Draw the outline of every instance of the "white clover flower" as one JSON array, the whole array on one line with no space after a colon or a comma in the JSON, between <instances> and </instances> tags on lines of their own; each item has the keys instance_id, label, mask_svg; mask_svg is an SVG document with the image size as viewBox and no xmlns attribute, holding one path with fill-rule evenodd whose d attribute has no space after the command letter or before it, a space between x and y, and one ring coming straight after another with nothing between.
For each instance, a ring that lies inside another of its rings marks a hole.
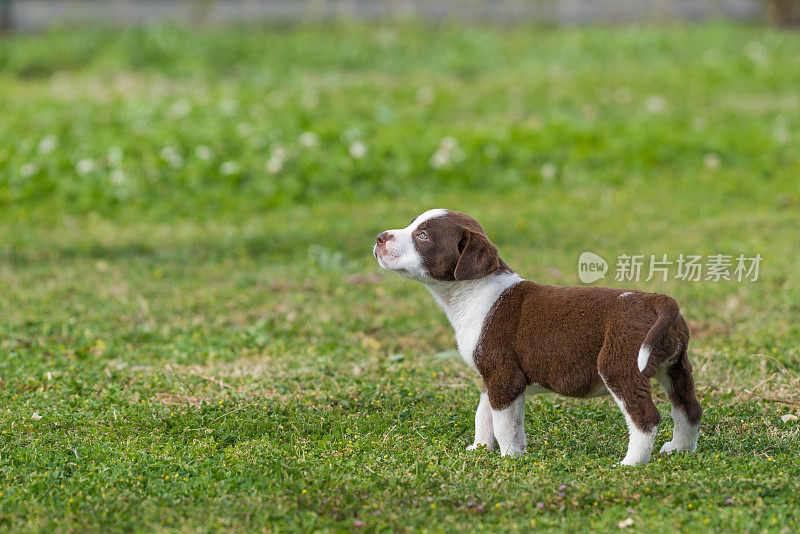
<instances>
[{"instance_id":1,"label":"white clover flower","mask_svg":"<svg viewBox=\"0 0 800 534\"><path fill-rule=\"evenodd\" d=\"M366 156L368 150L366 146L363 142L359 141L354 141L356 142L351 143L349 148L349 152L351 156L355 159L361 159Z\"/></svg>"},{"instance_id":2,"label":"white clover flower","mask_svg":"<svg viewBox=\"0 0 800 534\"><path fill-rule=\"evenodd\" d=\"M176 169L183 166L183 159L176 147L172 146L166 146L160 151L160 155L162 159L168 163L171 167Z\"/></svg>"},{"instance_id":3,"label":"white clover flower","mask_svg":"<svg viewBox=\"0 0 800 534\"><path fill-rule=\"evenodd\" d=\"M763 63L769 59L768 51L764 44L758 41L749 41L745 46L745 52L748 58L755 63Z\"/></svg>"},{"instance_id":4,"label":"white clover flower","mask_svg":"<svg viewBox=\"0 0 800 534\"><path fill-rule=\"evenodd\" d=\"M109 178L111 182L116 185L121 185L127 181L127 177L125 173L120 169L114 169L110 174Z\"/></svg>"},{"instance_id":5,"label":"white clover flower","mask_svg":"<svg viewBox=\"0 0 800 534\"><path fill-rule=\"evenodd\" d=\"M555 165L551 163L546 163L541 167L540 172L543 179L547 181L552 181L556 175L557 169Z\"/></svg>"},{"instance_id":6,"label":"white clover flower","mask_svg":"<svg viewBox=\"0 0 800 534\"><path fill-rule=\"evenodd\" d=\"M273 156L268 159L265 167L268 173L272 174L276 174L282 170L283 166L283 159L279 157Z\"/></svg>"},{"instance_id":7,"label":"white clover flower","mask_svg":"<svg viewBox=\"0 0 800 534\"><path fill-rule=\"evenodd\" d=\"M429 165L433 168L437 169L446 167L450 162L450 153L440 148L432 155L429 161Z\"/></svg>"},{"instance_id":8,"label":"white clover flower","mask_svg":"<svg viewBox=\"0 0 800 534\"><path fill-rule=\"evenodd\" d=\"M112 166L117 167L121 164L124 154L122 148L115 146L110 149L108 156L108 161Z\"/></svg>"},{"instance_id":9,"label":"white clover flower","mask_svg":"<svg viewBox=\"0 0 800 534\"><path fill-rule=\"evenodd\" d=\"M790 141L791 135L788 122L785 118L781 116L776 121L775 129L773 131L773 139L777 142L781 144L785 144Z\"/></svg>"},{"instance_id":10,"label":"white clover flower","mask_svg":"<svg viewBox=\"0 0 800 534\"><path fill-rule=\"evenodd\" d=\"M721 162L720 156L712 152L708 152L710 153L705 154L703 158L703 162L706 167L710 169L715 169L719 167Z\"/></svg>"},{"instance_id":11,"label":"white clover flower","mask_svg":"<svg viewBox=\"0 0 800 534\"><path fill-rule=\"evenodd\" d=\"M22 177L27 178L34 175L39 169L39 165L36 163L26 163L20 167L20 171L19 172Z\"/></svg>"},{"instance_id":12,"label":"white clover flower","mask_svg":"<svg viewBox=\"0 0 800 534\"><path fill-rule=\"evenodd\" d=\"M273 149L271 156L274 157L284 160L286 159L286 152L285 148L279 145Z\"/></svg>"},{"instance_id":13,"label":"white clover flower","mask_svg":"<svg viewBox=\"0 0 800 534\"><path fill-rule=\"evenodd\" d=\"M232 99L225 99L220 104L220 108L224 114L228 115L232 115L237 111L238 105L236 101Z\"/></svg>"},{"instance_id":14,"label":"white clover flower","mask_svg":"<svg viewBox=\"0 0 800 534\"><path fill-rule=\"evenodd\" d=\"M415 96L417 102L422 105L429 105L433 103L435 98L435 94L433 89L427 86L423 86L418 89Z\"/></svg>"},{"instance_id":15,"label":"white clover flower","mask_svg":"<svg viewBox=\"0 0 800 534\"><path fill-rule=\"evenodd\" d=\"M361 137L361 133L359 129L355 127L350 127L342 132L341 137L345 142L350 142L357 141Z\"/></svg>"},{"instance_id":16,"label":"white clover flower","mask_svg":"<svg viewBox=\"0 0 800 534\"><path fill-rule=\"evenodd\" d=\"M666 101L660 96L656 95L652 95L646 100L645 107L648 112L652 114L659 114L663 113L666 107Z\"/></svg>"},{"instance_id":17,"label":"white clover flower","mask_svg":"<svg viewBox=\"0 0 800 534\"><path fill-rule=\"evenodd\" d=\"M30 417L34 420L41 420L43 417L37 412L33 412L32 416Z\"/></svg>"},{"instance_id":18,"label":"white clover flower","mask_svg":"<svg viewBox=\"0 0 800 534\"><path fill-rule=\"evenodd\" d=\"M701 117L697 117L693 119L692 123L692 127L697 131L701 131L705 129L707 122L705 118Z\"/></svg>"},{"instance_id":19,"label":"white clover flower","mask_svg":"<svg viewBox=\"0 0 800 534\"><path fill-rule=\"evenodd\" d=\"M439 145L441 149L450 152L454 151L458 145L456 139L452 137L447 136L447 137L442 138Z\"/></svg>"},{"instance_id":20,"label":"white clover flower","mask_svg":"<svg viewBox=\"0 0 800 534\"><path fill-rule=\"evenodd\" d=\"M300 134L298 141L300 145L306 148L310 148L314 147L319 143L319 139L316 133L309 131Z\"/></svg>"},{"instance_id":21,"label":"white clover flower","mask_svg":"<svg viewBox=\"0 0 800 534\"><path fill-rule=\"evenodd\" d=\"M191 105L186 99L182 99L175 102L171 107L169 113L172 117L177 118L181 118L187 116L191 111Z\"/></svg>"},{"instance_id":22,"label":"white clover flower","mask_svg":"<svg viewBox=\"0 0 800 534\"><path fill-rule=\"evenodd\" d=\"M451 136L447 136L442 138L436 151L431 157L429 161L430 166L434 168L441 168L449 166L451 163L462 160L464 157L464 153L459 149L457 140Z\"/></svg>"},{"instance_id":23,"label":"white clover flower","mask_svg":"<svg viewBox=\"0 0 800 534\"><path fill-rule=\"evenodd\" d=\"M285 149L281 146L276 146L273 150L267 162L265 167L267 171L272 174L275 174L279 172L283 169L283 165L287 155Z\"/></svg>"},{"instance_id":24,"label":"white clover flower","mask_svg":"<svg viewBox=\"0 0 800 534\"><path fill-rule=\"evenodd\" d=\"M211 148L206 145L198 145L195 150L195 155L200 159L206 161L210 160L212 156L212 152Z\"/></svg>"},{"instance_id":25,"label":"white clover flower","mask_svg":"<svg viewBox=\"0 0 800 534\"><path fill-rule=\"evenodd\" d=\"M776 141L781 144L787 144L790 138L790 134L788 130L783 128L779 128L774 131L773 136Z\"/></svg>"},{"instance_id":26,"label":"white clover flower","mask_svg":"<svg viewBox=\"0 0 800 534\"><path fill-rule=\"evenodd\" d=\"M172 146L166 146L161 149L160 154L161 159L168 160L177 155L178 155L177 149Z\"/></svg>"},{"instance_id":27,"label":"white clover flower","mask_svg":"<svg viewBox=\"0 0 800 534\"><path fill-rule=\"evenodd\" d=\"M240 165L237 161L233 160L229 160L222 163L219 168L220 173L225 176L230 176L239 173L241 169Z\"/></svg>"},{"instance_id":28,"label":"white clover flower","mask_svg":"<svg viewBox=\"0 0 800 534\"><path fill-rule=\"evenodd\" d=\"M38 151L43 154L48 154L52 152L56 148L58 144L58 139L52 135L48 135L43 138L38 145Z\"/></svg>"},{"instance_id":29,"label":"white clover flower","mask_svg":"<svg viewBox=\"0 0 800 534\"><path fill-rule=\"evenodd\" d=\"M76 165L76 169L79 174L86 174L95 170L96 166L95 161L89 158L85 158L78 161Z\"/></svg>"}]
</instances>

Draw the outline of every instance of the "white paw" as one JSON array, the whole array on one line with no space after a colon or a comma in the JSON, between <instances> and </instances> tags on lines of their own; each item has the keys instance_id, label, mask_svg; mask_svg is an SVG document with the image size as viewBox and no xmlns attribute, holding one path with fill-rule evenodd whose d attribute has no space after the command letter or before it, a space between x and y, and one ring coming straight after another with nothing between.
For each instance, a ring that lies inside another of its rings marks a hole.
<instances>
[{"instance_id":1,"label":"white paw","mask_svg":"<svg viewBox=\"0 0 800 534\"><path fill-rule=\"evenodd\" d=\"M506 450L502 450L501 448L501 456L516 456L524 454L526 452L525 447L520 448L518 447L510 447Z\"/></svg>"},{"instance_id":2,"label":"white paw","mask_svg":"<svg viewBox=\"0 0 800 534\"><path fill-rule=\"evenodd\" d=\"M690 444L685 444L677 443L673 440L664 444L660 450L660 454L667 454L678 451L688 451L692 452L696 449L696 445Z\"/></svg>"},{"instance_id":3,"label":"white paw","mask_svg":"<svg viewBox=\"0 0 800 534\"><path fill-rule=\"evenodd\" d=\"M626 456L620 463L619 465L624 466L633 466L642 464L646 464L649 460L649 458L633 457Z\"/></svg>"},{"instance_id":4,"label":"white paw","mask_svg":"<svg viewBox=\"0 0 800 534\"><path fill-rule=\"evenodd\" d=\"M624 459L621 461L619 465L622 466L635 466L637 465L644 464L647 462Z\"/></svg>"},{"instance_id":5,"label":"white paw","mask_svg":"<svg viewBox=\"0 0 800 534\"><path fill-rule=\"evenodd\" d=\"M479 446L479 444L473 444L466 447L466 450L471 451L476 450Z\"/></svg>"},{"instance_id":6,"label":"white paw","mask_svg":"<svg viewBox=\"0 0 800 534\"><path fill-rule=\"evenodd\" d=\"M676 444L672 441L668 442L666 442L661 448L659 452L661 454L668 454L678 450L678 448Z\"/></svg>"}]
</instances>

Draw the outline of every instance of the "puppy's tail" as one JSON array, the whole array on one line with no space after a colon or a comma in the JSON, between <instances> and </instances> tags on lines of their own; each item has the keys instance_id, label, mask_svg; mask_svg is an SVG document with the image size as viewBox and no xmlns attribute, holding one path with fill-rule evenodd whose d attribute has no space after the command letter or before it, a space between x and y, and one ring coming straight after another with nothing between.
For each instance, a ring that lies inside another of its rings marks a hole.
<instances>
[{"instance_id":1,"label":"puppy's tail","mask_svg":"<svg viewBox=\"0 0 800 534\"><path fill-rule=\"evenodd\" d=\"M680 313L678 305L675 300L664 295L657 306L657 318L655 322L648 332L640 348L637 361L640 372L643 372L650 358L653 346L657 343L668 328L673 325Z\"/></svg>"}]
</instances>

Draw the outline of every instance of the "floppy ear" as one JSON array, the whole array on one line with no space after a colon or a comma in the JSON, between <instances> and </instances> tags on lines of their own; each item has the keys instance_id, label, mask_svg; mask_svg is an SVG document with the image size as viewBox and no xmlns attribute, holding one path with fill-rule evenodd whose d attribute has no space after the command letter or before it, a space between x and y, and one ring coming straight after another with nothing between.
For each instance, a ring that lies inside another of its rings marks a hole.
<instances>
[{"instance_id":1,"label":"floppy ear","mask_svg":"<svg viewBox=\"0 0 800 534\"><path fill-rule=\"evenodd\" d=\"M481 278L499 269L499 255L496 248L485 235L465 229L464 235L458 245L460 256L454 271L455 281L470 280Z\"/></svg>"}]
</instances>

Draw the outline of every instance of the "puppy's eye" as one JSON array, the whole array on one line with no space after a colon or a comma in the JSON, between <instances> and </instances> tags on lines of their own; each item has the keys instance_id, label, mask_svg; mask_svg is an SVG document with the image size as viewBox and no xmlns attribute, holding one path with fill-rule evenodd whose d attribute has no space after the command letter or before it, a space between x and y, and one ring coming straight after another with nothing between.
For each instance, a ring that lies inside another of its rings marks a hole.
<instances>
[{"instance_id":1,"label":"puppy's eye","mask_svg":"<svg viewBox=\"0 0 800 534\"><path fill-rule=\"evenodd\" d=\"M417 234L417 237L422 240L428 240L429 238L426 232L424 231L422 231Z\"/></svg>"}]
</instances>

